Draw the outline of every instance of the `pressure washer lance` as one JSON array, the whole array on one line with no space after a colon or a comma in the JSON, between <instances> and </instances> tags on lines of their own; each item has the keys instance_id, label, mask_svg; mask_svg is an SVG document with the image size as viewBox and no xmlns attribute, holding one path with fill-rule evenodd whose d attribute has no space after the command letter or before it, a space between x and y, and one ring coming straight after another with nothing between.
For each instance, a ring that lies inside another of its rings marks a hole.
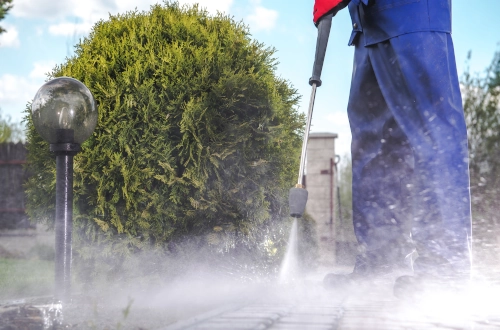
<instances>
[{"instance_id":1,"label":"pressure washer lance","mask_svg":"<svg viewBox=\"0 0 500 330\"><path fill-rule=\"evenodd\" d=\"M325 15L319 22L318 27L318 33L315 57L312 76L309 80L309 84L312 86L312 90L310 100L307 118L305 134L304 134L301 154L298 181L295 187L290 189L289 194L289 202L290 214L292 217L299 218L303 215L307 201L308 193L303 184L303 179L307 146L313 110L316 92L316 88L321 86L321 82L320 78L323 65L333 17L333 13Z\"/></svg>"}]
</instances>

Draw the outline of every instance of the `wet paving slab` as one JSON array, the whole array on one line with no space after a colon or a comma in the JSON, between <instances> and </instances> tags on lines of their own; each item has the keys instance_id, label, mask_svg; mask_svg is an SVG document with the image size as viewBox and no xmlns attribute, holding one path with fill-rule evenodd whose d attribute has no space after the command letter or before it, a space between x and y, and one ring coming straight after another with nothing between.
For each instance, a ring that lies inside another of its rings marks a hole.
<instances>
[{"instance_id":1,"label":"wet paving slab","mask_svg":"<svg viewBox=\"0 0 500 330\"><path fill-rule=\"evenodd\" d=\"M309 329L314 330L341 329L345 330L430 329L500 329L500 301L496 294L497 288L490 290L489 295L494 300L488 301L488 296L475 296L464 293L447 295L431 294L415 300L399 300L392 295L392 285L381 285L374 287L361 287L349 292L340 292L328 291L315 284L308 287L284 288L275 288L269 291L267 295L247 304L230 306L193 318L180 321L161 330L211 330L222 329L305 330Z\"/></svg>"},{"instance_id":2,"label":"wet paving slab","mask_svg":"<svg viewBox=\"0 0 500 330\"><path fill-rule=\"evenodd\" d=\"M487 320L475 319L442 319L436 316L414 311L410 313L406 310L398 308L396 304L351 305L345 305L341 304L325 308L325 306L287 306L287 311L277 316L272 312L275 306L263 305L254 305L231 311L226 311L205 319L201 317L172 325L162 329L167 330L194 329L202 330L230 329L281 329L285 330L304 329L320 330L339 329L359 330L364 329L376 330L391 329L500 329L500 317L492 318Z\"/></svg>"},{"instance_id":3,"label":"wet paving slab","mask_svg":"<svg viewBox=\"0 0 500 330\"><path fill-rule=\"evenodd\" d=\"M489 283L475 286L466 292L454 293L430 293L417 299L399 300L392 295L393 279L387 279L361 284L342 291L325 289L320 280L314 279L283 284L271 283L244 284L243 289L231 284L225 288L219 283L210 286L211 290L203 291L201 287L188 280L191 295L184 286L176 293L172 286L158 292L157 300L150 292L141 300L136 296L134 301L127 297L127 305L115 296L103 295L114 300L101 299L97 301L81 296L64 308L64 318L60 326L51 327L49 321L59 317L52 312L63 311L41 301L19 302L0 307L0 329L111 329L136 330L141 329L178 330L203 329L207 330L226 329L242 330L251 329L305 330L340 329L354 330L411 329L500 329L500 285ZM124 306L131 307L129 317L123 318ZM114 301L116 308L112 309L110 303Z\"/></svg>"}]
</instances>

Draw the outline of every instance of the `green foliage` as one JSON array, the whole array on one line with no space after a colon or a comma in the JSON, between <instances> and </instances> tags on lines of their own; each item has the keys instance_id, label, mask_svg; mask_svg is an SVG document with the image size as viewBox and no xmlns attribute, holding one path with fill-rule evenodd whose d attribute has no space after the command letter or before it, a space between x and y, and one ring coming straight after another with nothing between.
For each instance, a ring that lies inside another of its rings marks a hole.
<instances>
[{"instance_id":1,"label":"green foliage","mask_svg":"<svg viewBox=\"0 0 500 330\"><path fill-rule=\"evenodd\" d=\"M337 259L336 263L345 265L352 266L356 255L357 255L357 241L354 233L352 203L352 163L350 154L346 154L341 157L337 167L336 168L337 174L336 209L338 213L336 218L338 231L336 232L337 238Z\"/></svg>"},{"instance_id":2,"label":"green foliage","mask_svg":"<svg viewBox=\"0 0 500 330\"><path fill-rule=\"evenodd\" d=\"M480 177L485 175L484 179L492 180L497 178L500 170L500 157L497 152L500 147L500 52L496 52L494 56L492 63L487 69L484 76L472 76L467 68L462 81L464 101L464 109L468 126L469 142L471 162L471 169L476 177Z\"/></svg>"},{"instance_id":3,"label":"green foliage","mask_svg":"<svg viewBox=\"0 0 500 330\"><path fill-rule=\"evenodd\" d=\"M7 142L10 138L12 134L12 130L8 122L5 121L0 118L0 143L2 143Z\"/></svg>"},{"instance_id":4,"label":"green foliage","mask_svg":"<svg viewBox=\"0 0 500 330\"><path fill-rule=\"evenodd\" d=\"M287 193L298 165L303 119L296 109L298 96L288 82L275 74L275 51L251 39L247 27L222 14L213 17L196 6L190 7L168 2L163 5L154 5L149 12L130 12L97 22L90 34L76 46L75 56L53 69L52 77L69 76L81 81L90 89L97 101L99 112L98 124L93 136L82 145L82 152L74 157L74 189L76 220L81 236L94 243L120 237L102 249L103 253L113 257L149 246L168 246L171 251L188 234L197 246L213 246L216 251L237 247L245 242L254 247L267 237L269 224L287 217ZM27 209L33 219L51 223L55 196L55 164L47 143L40 138L27 115L28 127L27 134L30 170L35 174L27 184Z\"/></svg>"},{"instance_id":5,"label":"green foliage","mask_svg":"<svg viewBox=\"0 0 500 330\"><path fill-rule=\"evenodd\" d=\"M8 12L12 7L11 2L12 4L12 0L0 0L0 20L4 19L6 15ZM7 31L0 26L0 34L4 32L6 32Z\"/></svg>"},{"instance_id":6,"label":"green foliage","mask_svg":"<svg viewBox=\"0 0 500 330\"><path fill-rule=\"evenodd\" d=\"M352 218L352 163L349 153L340 158L339 166L336 168L338 181L337 183L338 187L337 194L340 195L336 197L341 201L339 206L341 207L337 208L338 214L338 219L340 220L340 224L342 228L347 227L351 228L353 219Z\"/></svg>"},{"instance_id":7,"label":"green foliage","mask_svg":"<svg viewBox=\"0 0 500 330\"><path fill-rule=\"evenodd\" d=\"M464 108L468 129L470 160L471 178L474 196L480 200L480 204L486 206L488 195L492 195L499 183L500 173L500 156L498 153L500 146L500 52L496 52L492 62L483 76L476 75L472 76L467 68L462 81L462 89Z\"/></svg>"},{"instance_id":8,"label":"green foliage","mask_svg":"<svg viewBox=\"0 0 500 330\"><path fill-rule=\"evenodd\" d=\"M494 55L492 62L483 75L472 75L467 68L462 80L462 91L464 108L468 130L470 158L472 204L473 217L473 227L476 261L497 262L500 248L496 234L500 228L498 200L500 179L500 155L498 151L500 147L500 53L498 50Z\"/></svg>"},{"instance_id":9,"label":"green foliage","mask_svg":"<svg viewBox=\"0 0 500 330\"><path fill-rule=\"evenodd\" d=\"M23 133L23 129L22 131L21 125L11 122L10 117L3 117L1 113L1 108L0 111L0 143L14 142L16 143L20 141L24 140Z\"/></svg>"}]
</instances>

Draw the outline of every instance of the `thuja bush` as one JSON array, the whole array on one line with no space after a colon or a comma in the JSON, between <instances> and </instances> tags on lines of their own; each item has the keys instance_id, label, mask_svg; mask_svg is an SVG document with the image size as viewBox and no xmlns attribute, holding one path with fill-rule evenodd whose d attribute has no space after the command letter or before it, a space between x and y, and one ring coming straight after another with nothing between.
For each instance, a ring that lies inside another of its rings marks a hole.
<instances>
[{"instance_id":1,"label":"thuja bush","mask_svg":"<svg viewBox=\"0 0 500 330\"><path fill-rule=\"evenodd\" d=\"M106 253L121 256L150 246L179 250L179 242L188 237L196 237L196 244L213 247L217 251L236 249L244 241L248 250L257 247L265 254L270 245L265 240L274 237L271 245L281 244L281 237L270 226L287 218L287 192L293 182L298 165L303 117L296 110L298 95L288 82L276 74L275 50L252 39L246 25L222 14L212 16L196 6L180 6L177 2L154 6L147 12L134 11L110 17L97 23L89 35L76 45L74 56L54 68L49 78L67 76L80 80L90 89L96 99L99 111L98 124L94 133L82 146L82 151L74 157L75 222L80 238L98 245ZM47 145L35 131L28 115L28 132L29 166L34 175L27 184L27 209L32 219L53 223L55 192L55 163Z\"/></svg>"},{"instance_id":2,"label":"thuja bush","mask_svg":"<svg viewBox=\"0 0 500 330\"><path fill-rule=\"evenodd\" d=\"M500 155L498 151L500 144L500 51L496 51L490 64L482 74L471 73L467 66L461 81L464 109L468 132L471 181L471 188L473 224L475 259L475 264L486 269L499 262L500 243L497 234L500 229L498 196L500 192ZM468 62L472 56L469 52Z\"/></svg>"}]
</instances>

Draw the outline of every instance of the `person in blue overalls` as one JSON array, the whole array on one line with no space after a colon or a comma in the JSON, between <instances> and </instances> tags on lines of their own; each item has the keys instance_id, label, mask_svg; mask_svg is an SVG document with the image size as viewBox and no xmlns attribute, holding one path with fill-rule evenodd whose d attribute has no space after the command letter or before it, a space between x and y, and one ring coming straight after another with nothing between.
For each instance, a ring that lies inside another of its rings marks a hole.
<instances>
[{"instance_id":1,"label":"person in blue overalls","mask_svg":"<svg viewBox=\"0 0 500 330\"><path fill-rule=\"evenodd\" d=\"M353 272L348 279L366 278L403 268L408 264L412 268L415 281L404 281L400 283L414 283L422 279L454 279L465 280L470 276L471 260L471 222L467 134L451 35L451 0L315 0L314 20L316 24L326 15L348 6L352 21L353 31L348 44L355 46L354 63L348 108L348 114L352 136L353 206L353 225L360 248ZM329 286L339 285L345 277L329 274L324 281Z\"/></svg>"}]
</instances>

